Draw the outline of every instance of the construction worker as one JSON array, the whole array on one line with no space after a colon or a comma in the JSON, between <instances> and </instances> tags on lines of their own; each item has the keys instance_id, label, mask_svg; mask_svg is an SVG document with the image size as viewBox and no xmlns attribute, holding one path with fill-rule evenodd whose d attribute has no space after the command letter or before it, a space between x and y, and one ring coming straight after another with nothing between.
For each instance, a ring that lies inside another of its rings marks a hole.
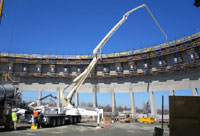
<instances>
[{"instance_id":1,"label":"construction worker","mask_svg":"<svg viewBox=\"0 0 200 136\"><path fill-rule=\"evenodd\" d=\"M11 113L12 119L12 120L14 123L14 130L18 129L17 128L17 118L16 109L12 109L12 115Z\"/></svg>"},{"instance_id":2,"label":"construction worker","mask_svg":"<svg viewBox=\"0 0 200 136\"><path fill-rule=\"evenodd\" d=\"M35 127L37 122L38 124L38 119L39 113L37 109L38 108L35 108L33 113L34 121L34 125Z\"/></svg>"}]
</instances>

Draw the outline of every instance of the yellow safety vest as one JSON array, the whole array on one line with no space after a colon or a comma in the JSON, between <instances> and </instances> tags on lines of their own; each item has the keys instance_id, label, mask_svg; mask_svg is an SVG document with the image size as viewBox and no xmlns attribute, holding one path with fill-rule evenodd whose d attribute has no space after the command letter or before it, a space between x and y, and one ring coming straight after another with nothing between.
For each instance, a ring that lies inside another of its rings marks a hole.
<instances>
[{"instance_id":1,"label":"yellow safety vest","mask_svg":"<svg viewBox=\"0 0 200 136\"><path fill-rule=\"evenodd\" d=\"M15 112L12 112L12 121L17 121L17 116Z\"/></svg>"}]
</instances>

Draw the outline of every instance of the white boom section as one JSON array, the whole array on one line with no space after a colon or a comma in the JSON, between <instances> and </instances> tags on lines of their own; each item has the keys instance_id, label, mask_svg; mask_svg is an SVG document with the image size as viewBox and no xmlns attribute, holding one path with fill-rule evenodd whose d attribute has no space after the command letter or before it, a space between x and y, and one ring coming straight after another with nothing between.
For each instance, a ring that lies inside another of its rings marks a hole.
<instances>
[{"instance_id":1,"label":"white boom section","mask_svg":"<svg viewBox=\"0 0 200 136\"><path fill-rule=\"evenodd\" d=\"M93 59L87 68L77 77L73 80L73 84L74 82L75 84L73 88L68 95L66 99L64 93L68 86L65 87L61 93L62 106L65 107L71 107L71 101L74 95L79 89L94 67L96 63L97 63L101 56L101 54L99 56L98 53L99 49L101 53L101 50L101 49L108 40L114 33L128 18L129 14L130 14L135 11L141 8L145 8L151 16L166 39L168 38L153 15L149 9L145 4L143 4L129 11L124 14L122 19L116 24L102 40L93 51Z\"/></svg>"}]
</instances>

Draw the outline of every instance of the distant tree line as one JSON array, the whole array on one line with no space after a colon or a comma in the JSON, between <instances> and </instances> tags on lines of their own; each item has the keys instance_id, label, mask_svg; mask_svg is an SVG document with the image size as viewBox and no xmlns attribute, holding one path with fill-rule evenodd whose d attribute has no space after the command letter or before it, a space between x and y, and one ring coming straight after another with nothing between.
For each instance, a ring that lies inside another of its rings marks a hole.
<instances>
[{"instance_id":1,"label":"distant tree line","mask_svg":"<svg viewBox=\"0 0 200 136\"><path fill-rule=\"evenodd\" d=\"M111 107L108 103L108 105L102 106L103 105L98 105L98 108L102 109L106 112L112 112L112 105ZM116 111L120 112L127 111L131 111L131 109L129 107L125 106L117 106L116 109ZM145 108L146 106L147 105L143 104L143 108L140 108L136 107L136 113L140 113L141 114L146 112ZM87 107L93 107L93 104L91 103L82 102L80 105L80 106ZM41 104L45 105L47 104L51 107L55 107L56 105L56 103L51 102L49 105L49 102L42 102ZM168 109L164 109L164 114L169 114L169 110ZM157 114L161 114L162 112L162 110L161 109L157 109ZM27 104L31 103L31 101L27 102L23 101L23 104ZM37 106L37 103L36 103L32 106ZM148 111L149 113L152 111Z\"/></svg>"},{"instance_id":2,"label":"distant tree line","mask_svg":"<svg viewBox=\"0 0 200 136\"><path fill-rule=\"evenodd\" d=\"M102 106L103 105L98 105L98 108L102 109L106 112L112 112L112 105L111 107L108 103L108 105ZM129 107L125 106L116 106L116 109L118 112L129 111L131 110ZM136 107L136 113L140 113L141 114L145 112L145 110L144 110L146 106L147 105L143 104L143 108L140 108ZM82 106L89 107L93 107L93 104L91 103L87 103L83 102L79 105ZM166 109L164 110L164 114L168 114L170 112L168 111L170 110ZM157 113L160 114L161 114L162 110L161 109L157 109ZM150 109L148 112L150 113Z\"/></svg>"}]
</instances>

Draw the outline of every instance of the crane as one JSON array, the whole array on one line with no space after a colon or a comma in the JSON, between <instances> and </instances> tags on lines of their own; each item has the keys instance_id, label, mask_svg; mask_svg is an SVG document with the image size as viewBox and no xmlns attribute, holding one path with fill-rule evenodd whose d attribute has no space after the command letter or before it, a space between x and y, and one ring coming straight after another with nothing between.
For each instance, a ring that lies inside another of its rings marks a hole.
<instances>
[{"instance_id":1,"label":"crane","mask_svg":"<svg viewBox=\"0 0 200 136\"><path fill-rule=\"evenodd\" d=\"M3 9L4 0L0 0L0 25L1 23L1 19L3 15L2 13Z\"/></svg>"},{"instance_id":2,"label":"crane","mask_svg":"<svg viewBox=\"0 0 200 136\"><path fill-rule=\"evenodd\" d=\"M49 97L54 98L52 99L57 99L57 97L52 95L53 94L48 94L50 95L47 95L39 99L38 100L28 104L28 107L32 109L33 111L35 107L32 106L37 103L37 106L40 106L39 103L40 102L45 99Z\"/></svg>"},{"instance_id":3,"label":"crane","mask_svg":"<svg viewBox=\"0 0 200 136\"><path fill-rule=\"evenodd\" d=\"M109 39L120 26L127 20L129 15L135 11L141 8L145 8L151 16L154 21L166 39L167 41L167 37L165 33L162 29L157 21L149 9L146 4L143 4L139 6L131 10L130 10L124 14L122 18L107 34L96 47L93 51L93 58L89 65L88 66L79 76L74 79L72 83L74 83L74 87L72 89L69 93L67 97L65 97L65 91L71 84L65 86L61 93L61 99L63 108L64 107L69 107L67 108L73 107L71 103L72 99L75 94L80 88L84 81L85 81L89 74L92 70L98 61L101 57L101 51L102 48ZM99 53L100 51L100 54L97 53Z\"/></svg>"}]
</instances>

